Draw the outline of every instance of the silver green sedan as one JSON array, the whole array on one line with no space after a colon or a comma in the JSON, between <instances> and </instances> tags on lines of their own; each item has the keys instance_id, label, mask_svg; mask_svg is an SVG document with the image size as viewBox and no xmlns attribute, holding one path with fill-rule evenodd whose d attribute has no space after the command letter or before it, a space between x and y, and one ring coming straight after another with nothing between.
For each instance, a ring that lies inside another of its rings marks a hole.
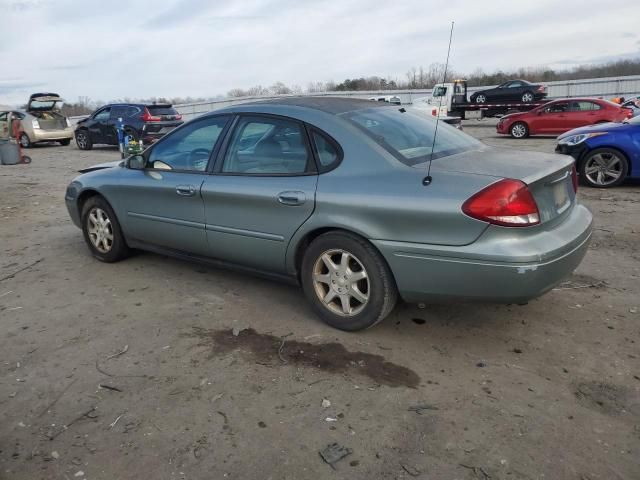
<instances>
[{"instance_id":1,"label":"silver green sedan","mask_svg":"<svg viewBox=\"0 0 640 480\"><path fill-rule=\"evenodd\" d=\"M415 303L454 299L521 304L550 290L577 267L586 253L592 230L592 213L576 201L576 175L571 156L502 150L488 147L445 123L437 124L429 115L385 103L342 98L294 97L229 107L198 118L181 126L139 155L86 170L67 187L66 202L72 221L81 228L90 251L99 261L114 262L125 258L131 249L140 249L227 266L299 282L312 307L327 324L348 331L371 327L386 317L399 299Z\"/></svg>"}]
</instances>

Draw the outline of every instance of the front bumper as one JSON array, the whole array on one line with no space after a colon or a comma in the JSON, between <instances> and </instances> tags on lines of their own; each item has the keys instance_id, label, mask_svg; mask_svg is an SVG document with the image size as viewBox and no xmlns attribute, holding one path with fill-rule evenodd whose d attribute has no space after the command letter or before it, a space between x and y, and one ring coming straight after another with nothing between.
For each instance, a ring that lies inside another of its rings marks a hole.
<instances>
[{"instance_id":1,"label":"front bumper","mask_svg":"<svg viewBox=\"0 0 640 480\"><path fill-rule=\"evenodd\" d=\"M539 296L551 289L572 273L582 260L587 251L592 231L592 216L590 211L582 205L575 205L569 215L557 225L532 229L528 232L510 232L502 227L488 227L486 232L473 244L460 247L418 244L377 240L372 241L386 259L394 275L401 298L410 303L415 303L453 299L506 303L522 303Z\"/></svg>"},{"instance_id":2,"label":"front bumper","mask_svg":"<svg viewBox=\"0 0 640 480\"><path fill-rule=\"evenodd\" d=\"M33 142L54 141L70 139L73 139L74 135L73 127L68 127L68 128L56 130L52 130L34 129L30 132L28 132L31 141Z\"/></svg>"},{"instance_id":3,"label":"front bumper","mask_svg":"<svg viewBox=\"0 0 640 480\"><path fill-rule=\"evenodd\" d=\"M509 133L509 129L507 123L508 122L500 122L500 120L496 126L496 132L500 134L505 134Z\"/></svg>"},{"instance_id":4,"label":"front bumper","mask_svg":"<svg viewBox=\"0 0 640 480\"><path fill-rule=\"evenodd\" d=\"M78 207L77 201L80 191L81 187L78 183L74 181L67 188L65 195L65 203L70 217L73 223L79 228L81 228L81 224L80 213Z\"/></svg>"},{"instance_id":5,"label":"front bumper","mask_svg":"<svg viewBox=\"0 0 640 480\"><path fill-rule=\"evenodd\" d=\"M555 149L555 152L561 154L570 155L577 161L581 159L584 154L588 149L584 142L574 145L558 144Z\"/></svg>"}]
</instances>

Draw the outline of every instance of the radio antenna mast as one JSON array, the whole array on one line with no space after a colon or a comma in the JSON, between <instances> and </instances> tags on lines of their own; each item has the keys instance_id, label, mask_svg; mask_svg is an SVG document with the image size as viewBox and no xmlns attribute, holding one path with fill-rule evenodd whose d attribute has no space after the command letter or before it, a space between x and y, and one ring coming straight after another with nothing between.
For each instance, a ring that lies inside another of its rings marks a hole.
<instances>
[{"instance_id":1,"label":"radio antenna mast","mask_svg":"<svg viewBox=\"0 0 640 480\"><path fill-rule=\"evenodd\" d=\"M430 175L430 170L434 152L436 141L438 129L439 120L443 96L441 95L439 100L438 111L436 117L436 122L433 139L432 147L429 159L428 167L427 172L427 176L423 180L423 185L426 186L430 185L432 181L432 177ZM454 21L452 21L451 24L450 34L448 48L443 78L443 85L446 81L451 46L453 30L454 26ZM452 96L455 92L451 92Z\"/></svg>"}]
</instances>

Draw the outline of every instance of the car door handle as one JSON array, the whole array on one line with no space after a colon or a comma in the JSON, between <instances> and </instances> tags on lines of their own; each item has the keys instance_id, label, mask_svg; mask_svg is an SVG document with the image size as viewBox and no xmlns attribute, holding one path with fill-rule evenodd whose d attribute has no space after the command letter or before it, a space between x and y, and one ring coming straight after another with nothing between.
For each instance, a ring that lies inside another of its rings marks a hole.
<instances>
[{"instance_id":1,"label":"car door handle","mask_svg":"<svg viewBox=\"0 0 640 480\"><path fill-rule=\"evenodd\" d=\"M178 195L185 196L194 196L196 192L196 188L194 186L190 185L177 185L176 188L176 192Z\"/></svg>"},{"instance_id":2,"label":"car door handle","mask_svg":"<svg viewBox=\"0 0 640 480\"><path fill-rule=\"evenodd\" d=\"M296 191L286 191L278 194L277 198L278 202L284 205L291 206L298 206L304 204L306 200L306 196L304 192Z\"/></svg>"}]
</instances>

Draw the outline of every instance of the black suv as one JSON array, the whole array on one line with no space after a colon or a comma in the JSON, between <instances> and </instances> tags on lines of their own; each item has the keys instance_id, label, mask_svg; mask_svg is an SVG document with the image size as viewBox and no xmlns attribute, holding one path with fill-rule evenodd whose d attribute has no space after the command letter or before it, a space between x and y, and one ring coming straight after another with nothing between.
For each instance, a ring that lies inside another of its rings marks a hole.
<instances>
[{"instance_id":1,"label":"black suv","mask_svg":"<svg viewBox=\"0 0 640 480\"><path fill-rule=\"evenodd\" d=\"M89 150L96 144L118 145L117 125L121 120L124 130L124 134L137 141L142 140L145 145L152 143L183 123L181 115L170 104L111 104L100 108L87 118L78 122L75 131L76 143L81 150Z\"/></svg>"}]
</instances>

